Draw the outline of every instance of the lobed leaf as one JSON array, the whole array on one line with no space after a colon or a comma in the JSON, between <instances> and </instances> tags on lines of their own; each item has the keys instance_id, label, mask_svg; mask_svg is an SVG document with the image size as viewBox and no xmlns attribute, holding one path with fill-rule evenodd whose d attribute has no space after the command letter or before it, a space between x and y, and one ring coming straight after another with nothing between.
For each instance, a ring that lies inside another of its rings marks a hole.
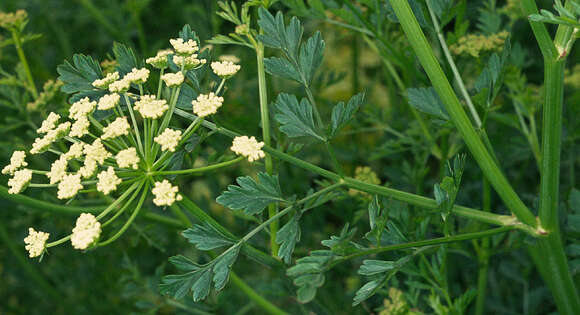
<instances>
[{"instance_id":1,"label":"lobed leaf","mask_svg":"<svg viewBox=\"0 0 580 315\"><path fill-rule=\"evenodd\" d=\"M409 104L419 110L423 112L437 117L444 120L448 120L449 118L442 101L437 93L433 87L427 88L411 88L407 89L407 95L409 100Z\"/></svg>"},{"instance_id":2,"label":"lobed leaf","mask_svg":"<svg viewBox=\"0 0 580 315\"><path fill-rule=\"evenodd\" d=\"M65 82L60 91L71 94L81 91L89 90L93 90L92 82L102 77L102 71L99 63L92 58L92 57L81 54L75 54L73 57L72 64L68 61L64 60L64 64L57 66L57 71L59 75L58 80Z\"/></svg>"},{"instance_id":3,"label":"lobed leaf","mask_svg":"<svg viewBox=\"0 0 580 315\"><path fill-rule=\"evenodd\" d=\"M361 93L354 95L345 106L345 102L340 102L333 108L331 116L331 124L330 137L332 138L354 118L354 116L364 101L365 94L361 92Z\"/></svg>"},{"instance_id":4,"label":"lobed leaf","mask_svg":"<svg viewBox=\"0 0 580 315\"><path fill-rule=\"evenodd\" d=\"M294 95L284 93L280 93L274 105L276 110L275 119L281 124L280 129L283 132L288 136L292 138L301 137L311 137L321 141L325 141L325 137L321 136L317 128L314 123L312 106L306 99L302 99L300 104Z\"/></svg>"},{"instance_id":5,"label":"lobed leaf","mask_svg":"<svg viewBox=\"0 0 580 315\"><path fill-rule=\"evenodd\" d=\"M228 190L217 197L216 201L222 205L234 210L244 210L245 214L252 215L261 212L265 207L274 202L286 201L282 195L277 175L271 175L261 172L258 175L258 181L248 176L238 177L237 180L238 185L232 185L228 186Z\"/></svg>"},{"instance_id":6,"label":"lobed leaf","mask_svg":"<svg viewBox=\"0 0 580 315\"><path fill-rule=\"evenodd\" d=\"M211 250L225 246L233 244L234 242L227 238L217 231L208 225L200 225L198 224L182 232L182 236L186 238L190 243L194 244L197 249L206 251Z\"/></svg>"},{"instance_id":7,"label":"lobed leaf","mask_svg":"<svg viewBox=\"0 0 580 315\"><path fill-rule=\"evenodd\" d=\"M277 255L279 257L288 265L291 261L291 256L294 250L296 243L300 241L301 231L299 221L301 214L302 213L298 212L281 228L278 231L276 235L276 242L281 245L279 248Z\"/></svg>"}]
</instances>

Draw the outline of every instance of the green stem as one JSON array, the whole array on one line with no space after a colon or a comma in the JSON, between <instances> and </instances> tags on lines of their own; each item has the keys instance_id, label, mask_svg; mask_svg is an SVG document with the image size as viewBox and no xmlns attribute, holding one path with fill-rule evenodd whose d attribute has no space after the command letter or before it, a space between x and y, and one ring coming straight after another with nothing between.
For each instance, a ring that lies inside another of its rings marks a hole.
<instances>
[{"instance_id":1,"label":"green stem","mask_svg":"<svg viewBox=\"0 0 580 315\"><path fill-rule=\"evenodd\" d=\"M444 73L441 68L407 1L401 0L391 0L391 4L409 41L435 89L445 105L447 111L470 151L485 175L506 205L522 222L533 227L537 225L535 217L518 196L486 148L470 121Z\"/></svg>"},{"instance_id":2,"label":"green stem","mask_svg":"<svg viewBox=\"0 0 580 315\"><path fill-rule=\"evenodd\" d=\"M230 272L230 279L235 286L236 286L243 292L255 303L269 314L280 315L288 314L277 307L260 295L235 274L236 273Z\"/></svg>"},{"instance_id":3,"label":"green stem","mask_svg":"<svg viewBox=\"0 0 580 315\"><path fill-rule=\"evenodd\" d=\"M267 88L265 76L264 55L264 46L260 43L255 46L257 61L258 80L259 88L259 95L262 130L262 137L266 146L271 146L270 128L270 117L267 98ZM270 227L270 244L272 256L276 256L280 247L276 241L276 236L279 226L279 221L272 221ZM271 154L266 154L265 163L266 172L271 175L273 174L273 162ZM270 219L277 214L278 210L277 204L273 203L268 206L268 215Z\"/></svg>"},{"instance_id":4,"label":"green stem","mask_svg":"<svg viewBox=\"0 0 580 315\"><path fill-rule=\"evenodd\" d=\"M22 47L22 43L20 37L20 33L13 31L12 36L17 53L26 75L29 87L29 89L33 95L34 99L38 98L38 93L31 71L27 60Z\"/></svg>"},{"instance_id":5,"label":"green stem","mask_svg":"<svg viewBox=\"0 0 580 315\"><path fill-rule=\"evenodd\" d=\"M236 164L244 160L244 157L240 157L224 162L213 164L208 166L190 169L178 170L172 171L168 171L152 172L153 175L178 175L189 174L189 175L193 174L200 175L204 173L231 166Z\"/></svg>"},{"instance_id":6,"label":"green stem","mask_svg":"<svg viewBox=\"0 0 580 315\"><path fill-rule=\"evenodd\" d=\"M475 311L475 315L483 315L485 312L485 304L487 285L490 251L489 249L490 245L490 241L489 236L481 240L480 246L477 252L478 258L478 284ZM491 188L488 181L484 177L482 181L483 193L483 210L487 212L491 211Z\"/></svg>"},{"instance_id":7,"label":"green stem","mask_svg":"<svg viewBox=\"0 0 580 315\"><path fill-rule=\"evenodd\" d=\"M130 101L127 93L123 93L131 119L135 133L136 140L138 145L138 148L143 158L145 157L145 153L144 148L141 141L141 138L139 130Z\"/></svg>"}]
</instances>

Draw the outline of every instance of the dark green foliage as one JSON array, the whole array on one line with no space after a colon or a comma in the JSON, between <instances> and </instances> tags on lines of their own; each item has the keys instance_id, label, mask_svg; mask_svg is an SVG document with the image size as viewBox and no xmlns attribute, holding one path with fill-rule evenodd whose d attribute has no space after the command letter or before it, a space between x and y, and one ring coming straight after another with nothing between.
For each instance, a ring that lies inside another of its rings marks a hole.
<instances>
[{"instance_id":1,"label":"dark green foliage","mask_svg":"<svg viewBox=\"0 0 580 315\"><path fill-rule=\"evenodd\" d=\"M298 103L296 96L284 93L281 93L277 98L274 107L276 111L275 118L280 124L280 130L288 136L292 138L308 137L316 139L320 141L325 141L325 139L320 133L314 122L312 106L308 100L304 98Z\"/></svg>"},{"instance_id":2,"label":"dark green foliage","mask_svg":"<svg viewBox=\"0 0 580 315\"><path fill-rule=\"evenodd\" d=\"M407 89L407 96L409 100L409 104L414 107L423 112L444 120L448 120L449 118L444 106L440 98L437 93L433 87L427 88L411 88Z\"/></svg>"},{"instance_id":3,"label":"dark green foliage","mask_svg":"<svg viewBox=\"0 0 580 315\"><path fill-rule=\"evenodd\" d=\"M102 73L100 65L92 57L79 54L74 54L72 63L65 60L64 64L58 66L57 71L59 75L58 79L65 83L61 90L66 93L73 93L93 89L92 83L93 81L102 77Z\"/></svg>"},{"instance_id":4,"label":"dark green foliage","mask_svg":"<svg viewBox=\"0 0 580 315\"><path fill-rule=\"evenodd\" d=\"M270 204L276 202L283 202L287 201L283 198L277 175L270 175L266 173L258 173L258 181L249 176L238 177L236 181L238 185L229 185L228 190L222 193L216 200L220 204L233 210L243 210L246 214L251 215L260 213L266 207Z\"/></svg>"},{"instance_id":5,"label":"dark green foliage","mask_svg":"<svg viewBox=\"0 0 580 315\"><path fill-rule=\"evenodd\" d=\"M195 246L197 249L201 250L206 251L222 247L233 244L233 242L224 236L208 225L200 225L198 224L193 227L182 232L182 236Z\"/></svg>"},{"instance_id":6,"label":"dark green foliage","mask_svg":"<svg viewBox=\"0 0 580 315\"><path fill-rule=\"evenodd\" d=\"M345 102L340 102L336 105L334 107L332 111L331 120L330 133L329 137L332 138L337 135L339 131L347 125L348 125L358 111L360 107L364 102L364 93L359 93L351 98L345 106Z\"/></svg>"}]
</instances>

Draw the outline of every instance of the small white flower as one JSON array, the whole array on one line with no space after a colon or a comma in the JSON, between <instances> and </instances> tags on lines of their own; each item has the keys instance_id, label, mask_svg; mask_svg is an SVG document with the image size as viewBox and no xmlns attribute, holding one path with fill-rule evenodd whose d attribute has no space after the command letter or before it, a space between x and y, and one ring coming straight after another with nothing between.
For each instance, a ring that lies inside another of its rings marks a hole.
<instances>
[{"instance_id":1,"label":"small white flower","mask_svg":"<svg viewBox=\"0 0 580 315\"><path fill-rule=\"evenodd\" d=\"M218 96L211 92L208 94L200 94L197 99L192 101L193 108L193 112L200 117L205 117L209 115L217 113L217 109L221 107L224 100L223 97Z\"/></svg>"},{"instance_id":2,"label":"small white flower","mask_svg":"<svg viewBox=\"0 0 580 315\"><path fill-rule=\"evenodd\" d=\"M40 256L44 252L46 244L50 234L45 232L40 231L36 231L32 228L29 228L29 232L28 236L24 240L25 244L25 248L29 253L29 257L32 258Z\"/></svg>"},{"instance_id":3,"label":"small white flower","mask_svg":"<svg viewBox=\"0 0 580 315\"><path fill-rule=\"evenodd\" d=\"M172 186L170 182L166 179L161 182L155 182L152 192L155 197L152 202L158 206L170 206L176 201L182 200L182 196L178 194L178 186Z\"/></svg>"},{"instance_id":4,"label":"small white flower","mask_svg":"<svg viewBox=\"0 0 580 315\"><path fill-rule=\"evenodd\" d=\"M86 116L94 110L97 103L93 101L92 101L87 97L84 98L72 104L69 110L69 117L76 120Z\"/></svg>"},{"instance_id":5,"label":"small white flower","mask_svg":"<svg viewBox=\"0 0 580 315\"><path fill-rule=\"evenodd\" d=\"M147 118L156 119L162 116L165 111L169 109L168 103L164 99L157 100L155 95L143 95L140 100L135 102L134 109L140 113L143 118Z\"/></svg>"},{"instance_id":6,"label":"small white flower","mask_svg":"<svg viewBox=\"0 0 580 315\"><path fill-rule=\"evenodd\" d=\"M176 39L170 39L170 43L172 47L173 47L177 54L184 55L184 56L191 55L200 50L199 49L197 42L191 39L185 42L182 38L178 38Z\"/></svg>"},{"instance_id":7,"label":"small white flower","mask_svg":"<svg viewBox=\"0 0 580 315\"><path fill-rule=\"evenodd\" d=\"M68 162L65 156L61 154L61 157L53 162L51 166L51 170L45 175L50 179L50 184L55 184L62 180L66 175L66 171L68 166Z\"/></svg>"},{"instance_id":8,"label":"small white flower","mask_svg":"<svg viewBox=\"0 0 580 315\"><path fill-rule=\"evenodd\" d=\"M109 91L113 93L124 93L128 90L129 90L131 82L129 80L121 79L122 80L118 80L112 83L108 86Z\"/></svg>"},{"instance_id":9,"label":"small white flower","mask_svg":"<svg viewBox=\"0 0 580 315\"><path fill-rule=\"evenodd\" d=\"M264 146L264 142L258 142L253 135L250 139L246 136L241 136L239 137L235 137L231 149L233 151L237 154L247 157L250 162L257 160L264 157L265 153L260 149Z\"/></svg>"},{"instance_id":10,"label":"small white flower","mask_svg":"<svg viewBox=\"0 0 580 315\"><path fill-rule=\"evenodd\" d=\"M129 81L130 83L141 84L142 84L146 82L149 76L150 72L148 69L144 68L139 69L135 68L133 68L131 72L127 73L124 77L123 80Z\"/></svg>"},{"instance_id":11,"label":"small white flower","mask_svg":"<svg viewBox=\"0 0 580 315\"><path fill-rule=\"evenodd\" d=\"M192 69L202 64L206 64L206 59L198 59L196 54L189 56L173 56L173 61L178 67L182 67L187 70Z\"/></svg>"},{"instance_id":12,"label":"small white flower","mask_svg":"<svg viewBox=\"0 0 580 315\"><path fill-rule=\"evenodd\" d=\"M178 73L168 73L161 76L161 78L165 83L168 87L177 86L182 84L184 80L184 75L180 72L176 72Z\"/></svg>"},{"instance_id":13,"label":"small white flower","mask_svg":"<svg viewBox=\"0 0 580 315\"><path fill-rule=\"evenodd\" d=\"M98 240L101 233L101 225L98 221L92 214L88 213L82 213L77 219L76 224L72 231L71 239L71 243L73 248L81 250L87 249L91 245L95 243Z\"/></svg>"},{"instance_id":14,"label":"small white flower","mask_svg":"<svg viewBox=\"0 0 580 315\"><path fill-rule=\"evenodd\" d=\"M130 126L127 117L117 117L111 124L104 128L103 129L103 134L101 137L102 139L106 139L118 137L122 135L128 135L129 133Z\"/></svg>"},{"instance_id":15,"label":"small white flower","mask_svg":"<svg viewBox=\"0 0 580 315\"><path fill-rule=\"evenodd\" d=\"M80 116L72 125L69 135L71 137L76 137L80 138L85 135L89 133L89 129L90 125L89 119L85 116Z\"/></svg>"},{"instance_id":16,"label":"small white flower","mask_svg":"<svg viewBox=\"0 0 580 315\"><path fill-rule=\"evenodd\" d=\"M9 194L17 194L21 192L25 189L32 178L32 171L27 169L23 169L21 170L15 171L13 177L8 180L8 185L10 188L8 191Z\"/></svg>"},{"instance_id":17,"label":"small white flower","mask_svg":"<svg viewBox=\"0 0 580 315\"><path fill-rule=\"evenodd\" d=\"M101 139L96 139L91 145L87 144L84 147L84 154L86 155L86 159L97 161L100 165L102 165L106 159L112 156L112 154L108 152L104 146L101 141Z\"/></svg>"},{"instance_id":18,"label":"small white flower","mask_svg":"<svg viewBox=\"0 0 580 315\"><path fill-rule=\"evenodd\" d=\"M109 166L107 170L102 172L97 175L98 180L97 187L97 191L103 192L107 196L111 191L115 191L117 187L122 181L115 173L113 167Z\"/></svg>"},{"instance_id":19,"label":"small white flower","mask_svg":"<svg viewBox=\"0 0 580 315\"><path fill-rule=\"evenodd\" d=\"M140 159L137 154L136 148L132 147L129 148L121 151L117 153L116 157L117 163L120 168L126 168L130 167L134 169L138 169L138 164L140 161Z\"/></svg>"},{"instance_id":20,"label":"small white flower","mask_svg":"<svg viewBox=\"0 0 580 315\"><path fill-rule=\"evenodd\" d=\"M58 185L58 189L57 196L60 199L68 199L74 197L83 187L81 183L81 174L70 174L64 176Z\"/></svg>"},{"instance_id":21,"label":"small white flower","mask_svg":"<svg viewBox=\"0 0 580 315\"><path fill-rule=\"evenodd\" d=\"M167 151L174 152L181 139L182 132L179 130L174 130L167 128L160 134L154 138L154 141L161 145L162 151Z\"/></svg>"},{"instance_id":22,"label":"small white flower","mask_svg":"<svg viewBox=\"0 0 580 315\"><path fill-rule=\"evenodd\" d=\"M93 159L89 158L85 158L83 166L79 168L77 174L81 175L85 179L89 178L93 176L97 169L97 163L98 162Z\"/></svg>"},{"instance_id":23,"label":"small white flower","mask_svg":"<svg viewBox=\"0 0 580 315\"><path fill-rule=\"evenodd\" d=\"M96 79L98 80L93 81L92 85L97 88L102 89L107 89L111 83L112 83L119 79L119 74L118 72L114 72L106 75L105 78L101 79Z\"/></svg>"},{"instance_id":24,"label":"small white flower","mask_svg":"<svg viewBox=\"0 0 580 315\"><path fill-rule=\"evenodd\" d=\"M37 133L47 133L55 128L57 123L61 116L53 112L51 112L46 119L42 122L41 127L37 129Z\"/></svg>"},{"instance_id":25,"label":"small white flower","mask_svg":"<svg viewBox=\"0 0 580 315\"><path fill-rule=\"evenodd\" d=\"M241 66L233 63L234 62L228 61L224 61L220 62L216 61L211 63L211 67L214 73L219 76L222 77L228 77L232 76L238 72L240 70Z\"/></svg>"},{"instance_id":26,"label":"small white flower","mask_svg":"<svg viewBox=\"0 0 580 315\"><path fill-rule=\"evenodd\" d=\"M33 143L32 148L30 151L31 154L35 154L44 152L45 151L49 148L53 141L52 139L46 136L44 137L36 138Z\"/></svg>"},{"instance_id":27,"label":"small white flower","mask_svg":"<svg viewBox=\"0 0 580 315\"><path fill-rule=\"evenodd\" d=\"M156 56L149 58L146 59L146 63L151 65L155 68L160 69L164 69L168 67L168 63L167 56L174 52L173 51L169 49L165 49L167 50L161 50L157 52Z\"/></svg>"},{"instance_id":28,"label":"small white flower","mask_svg":"<svg viewBox=\"0 0 580 315\"><path fill-rule=\"evenodd\" d=\"M118 103L120 99L120 95L116 93L111 93L113 94L107 94L101 97L99 100L97 108L99 110L106 110L114 108Z\"/></svg>"},{"instance_id":29,"label":"small white flower","mask_svg":"<svg viewBox=\"0 0 580 315\"><path fill-rule=\"evenodd\" d=\"M69 151L67 153L63 154L64 158L68 160L73 159L77 159L81 157L83 153L83 150L85 143L81 142L75 142L69 147Z\"/></svg>"},{"instance_id":30,"label":"small white flower","mask_svg":"<svg viewBox=\"0 0 580 315\"><path fill-rule=\"evenodd\" d=\"M14 174L14 172L23 167L25 167L29 164L25 161L26 154L25 151L14 151L10 159L10 164L6 166L2 169L2 174L10 174L10 175Z\"/></svg>"}]
</instances>

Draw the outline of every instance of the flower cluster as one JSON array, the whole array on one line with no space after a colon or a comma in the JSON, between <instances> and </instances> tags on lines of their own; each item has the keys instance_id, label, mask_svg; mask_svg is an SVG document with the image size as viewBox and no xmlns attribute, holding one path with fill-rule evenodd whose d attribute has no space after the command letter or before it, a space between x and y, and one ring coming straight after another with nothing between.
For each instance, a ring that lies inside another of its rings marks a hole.
<instances>
[{"instance_id":1,"label":"flower cluster","mask_svg":"<svg viewBox=\"0 0 580 315\"><path fill-rule=\"evenodd\" d=\"M228 61L217 61L211 63L211 67L214 73L219 76L222 77L229 77L235 74L240 70L241 66L233 63L234 62Z\"/></svg>"},{"instance_id":2,"label":"flower cluster","mask_svg":"<svg viewBox=\"0 0 580 315\"><path fill-rule=\"evenodd\" d=\"M223 97L218 96L211 92L208 94L200 94L197 99L192 101L193 111L197 116L201 117L205 117L216 113L219 108L221 107L224 100Z\"/></svg>"},{"instance_id":3,"label":"flower cluster","mask_svg":"<svg viewBox=\"0 0 580 315\"><path fill-rule=\"evenodd\" d=\"M450 50L457 55L468 55L477 58L481 55L479 54L497 51L502 51L505 41L509 34L506 30L498 33L487 36L486 35L470 34L462 37L454 44L450 46Z\"/></svg>"},{"instance_id":4,"label":"flower cluster","mask_svg":"<svg viewBox=\"0 0 580 315\"><path fill-rule=\"evenodd\" d=\"M36 231L32 228L29 228L29 234L24 240L25 244L25 248L29 253L29 257L32 258L36 257L41 256L45 249L46 242L49 237L49 233L44 232L40 231Z\"/></svg>"},{"instance_id":5,"label":"flower cluster","mask_svg":"<svg viewBox=\"0 0 580 315\"><path fill-rule=\"evenodd\" d=\"M76 249L82 250L86 249L93 244L98 240L101 233L101 225L98 221L92 214L88 213L82 213L78 218L75 226L72 231L71 240L72 246Z\"/></svg>"},{"instance_id":6,"label":"flower cluster","mask_svg":"<svg viewBox=\"0 0 580 315\"><path fill-rule=\"evenodd\" d=\"M265 157L265 153L260 149L264 146L264 142L259 142L253 137L242 136L238 137L235 137L232 144L231 149L233 151L237 154L247 157L250 162L260 159Z\"/></svg>"}]
</instances>

